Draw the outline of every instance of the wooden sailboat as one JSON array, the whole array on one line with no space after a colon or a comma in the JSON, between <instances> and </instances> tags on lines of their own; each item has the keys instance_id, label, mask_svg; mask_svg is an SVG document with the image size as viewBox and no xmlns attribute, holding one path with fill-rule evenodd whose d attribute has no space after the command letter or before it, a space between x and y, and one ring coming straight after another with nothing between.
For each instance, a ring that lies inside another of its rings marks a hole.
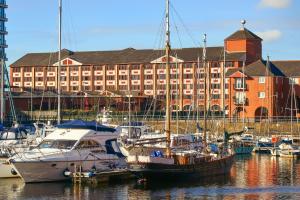
<instances>
[{"instance_id":1,"label":"wooden sailboat","mask_svg":"<svg viewBox=\"0 0 300 200\"><path fill-rule=\"evenodd\" d=\"M169 0L166 0L166 40L165 44L166 62L166 121L165 126L166 144L165 151L156 151L153 149L147 151L147 146L144 150L144 155L140 151L134 155L129 155L127 159L131 171L141 177L154 179L169 178L187 178L191 176L193 177L214 176L228 173L232 167L233 161L233 154L224 151L222 154L217 155L213 155L206 152L206 136L205 125L204 128L204 136L203 140L204 148L194 149L188 150L176 148L171 148L171 131L170 98L170 54L171 50L170 43L169 14Z\"/></svg>"}]
</instances>

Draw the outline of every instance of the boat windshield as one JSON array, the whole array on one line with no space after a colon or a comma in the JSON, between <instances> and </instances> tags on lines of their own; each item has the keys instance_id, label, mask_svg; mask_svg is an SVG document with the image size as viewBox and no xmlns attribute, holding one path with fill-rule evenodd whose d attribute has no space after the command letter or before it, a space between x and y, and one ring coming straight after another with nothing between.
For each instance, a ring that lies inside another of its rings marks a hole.
<instances>
[{"instance_id":1,"label":"boat windshield","mask_svg":"<svg viewBox=\"0 0 300 200\"><path fill-rule=\"evenodd\" d=\"M52 148L55 149L68 149L68 150L72 148L77 141L78 140L45 140L41 142L38 147L40 149Z\"/></svg>"}]
</instances>

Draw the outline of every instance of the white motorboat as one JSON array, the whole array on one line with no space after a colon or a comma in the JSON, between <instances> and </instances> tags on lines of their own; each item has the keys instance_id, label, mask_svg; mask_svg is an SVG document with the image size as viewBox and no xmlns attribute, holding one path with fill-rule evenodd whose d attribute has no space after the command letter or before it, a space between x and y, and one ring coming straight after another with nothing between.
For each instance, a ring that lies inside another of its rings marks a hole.
<instances>
[{"instance_id":1,"label":"white motorboat","mask_svg":"<svg viewBox=\"0 0 300 200\"><path fill-rule=\"evenodd\" d=\"M49 135L45 137L43 141L36 148L14 156L9 160L14 166L25 182L42 182L59 181L69 179L69 175L79 167L85 171L92 170L103 171L126 166L125 163L115 141L119 134L115 129L100 125L95 122L86 122L78 120L74 120L64 124L58 125L56 130Z\"/></svg>"},{"instance_id":2,"label":"white motorboat","mask_svg":"<svg viewBox=\"0 0 300 200\"><path fill-rule=\"evenodd\" d=\"M16 127L5 130L3 130L0 134L0 178L12 178L19 177L19 176L14 168L7 160L10 157L16 154L23 152L29 149L31 145L32 146L37 145L37 137L34 135L30 135L27 131L25 127L20 126L16 126Z\"/></svg>"}]
</instances>

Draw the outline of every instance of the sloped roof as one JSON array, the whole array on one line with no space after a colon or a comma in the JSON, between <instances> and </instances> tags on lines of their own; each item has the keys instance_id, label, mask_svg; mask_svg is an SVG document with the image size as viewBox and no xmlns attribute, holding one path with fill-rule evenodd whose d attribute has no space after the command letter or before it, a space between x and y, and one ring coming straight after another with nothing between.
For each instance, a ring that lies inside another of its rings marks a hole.
<instances>
[{"instance_id":1,"label":"sloped roof","mask_svg":"<svg viewBox=\"0 0 300 200\"><path fill-rule=\"evenodd\" d=\"M246 74L248 76L283 76L285 75L270 62L269 67L267 67L267 62L263 60L260 59L244 67L244 74ZM243 70L240 68L236 68L238 69L231 69L227 71L226 76L229 76L238 71L239 71Z\"/></svg>"},{"instance_id":2,"label":"sloped roof","mask_svg":"<svg viewBox=\"0 0 300 200\"><path fill-rule=\"evenodd\" d=\"M262 40L261 38L249 30L245 28L241 29L237 31L225 39L226 40L238 40L251 39L255 39Z\"/></svg>"},{"instance_id":3,"label":"sloped roof","mask_svg":"<svg viewBox=\"0 0 300 200\"><path fill-rule=\"evenodd\" d=\"M263 60L257 60L257 61L250 64L246 66L245 67L244 73L249 76L285 76L287 77L300 76L300 60L298 61L275 61L269 62L269 66L267 66L267 61ZM231 69L227 71L226 76L228 77L237 71L241 71L241 67L236 69Z\"/></svg>"},{"instance_id":4,"label":"sloped roof","mask_svg":"<svg viewBox=\"0 0 300 200\"><path fill-rule=\"evenodd\" d=\"M137 50L132 48L128 48L123 50L109 51L89 51L73 52L66 49L62 50L62 59L68 58L73 59L77 61L86 65L118 64L137 63L149 63L165 54L164 50L157 50L147 49ZM50 53L31 53L27 54L12 64L11 63L11 67L30 66L51 66L58 61L58 52L52 52ZM197 61L198 57L202 58L202 48L184 48L180 49L173 49L171 54L175 57L176 53L178 58L183 60L187 62ZM207 60L223 60L223 47L207 47ZM226 56L226 60L237 60L239 61L243 59L244 53L231 53Z\"/></svg>"},{"instance_id":5,"label":"sloped roof","mask_svg":"<svg viewBox=\"0 0 300 200\"><path fill-rule=\"evenodd\" d=\"M284 73L287 77L300 76L300 60L296 60L294 61L272 61L273 64Z\"/></svg>"}]
</instances>

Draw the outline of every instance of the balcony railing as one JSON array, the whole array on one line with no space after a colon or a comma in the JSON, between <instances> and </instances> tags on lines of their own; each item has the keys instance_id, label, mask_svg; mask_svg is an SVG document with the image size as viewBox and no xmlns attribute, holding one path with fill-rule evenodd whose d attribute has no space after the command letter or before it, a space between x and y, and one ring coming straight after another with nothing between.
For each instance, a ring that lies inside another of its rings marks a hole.
<instances>
[{"instance_id":1,"label":"balcony railing","mask_svg":"<svg viewBox=\"0 0 300 200\"><path fill-rule=\"evenodd\" d=\"M247 90L248 89L248 85L246 84L242 85L244 84L234 84L234 89L237 90Z\"/></svg>"},{"instance_id":2,"label":"balcony railing","mask_svg":"<svg viewBox=\"0 0 300 200\"><path fill-rule=\"evenodd\" d=\"M245 105L245 106L249 105L249 101L248 98L238 98L235 96L233 97L234 105L239 106Z\"/></svg>"}]
</instances>

